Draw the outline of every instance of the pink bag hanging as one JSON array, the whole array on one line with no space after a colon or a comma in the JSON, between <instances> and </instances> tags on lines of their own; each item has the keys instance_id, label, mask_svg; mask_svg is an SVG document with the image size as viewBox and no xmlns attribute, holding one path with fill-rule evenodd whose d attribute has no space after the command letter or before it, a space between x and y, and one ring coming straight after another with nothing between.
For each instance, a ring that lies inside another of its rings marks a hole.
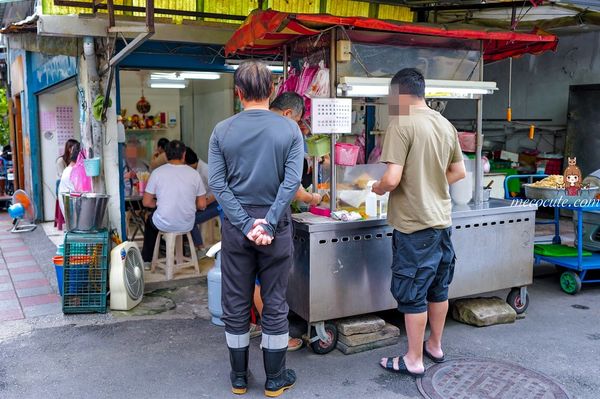
<instances>
[{"instance_id":1,"label":"pink bag hanging","mask_svg":"<svg viewBox=\"0 0 600 399\"><path fill-rule=\"evenodd\" d=\"M305 106L305 114L310 116L311 108L311 99L306 94L310 88L313 81L319 70L319 66L313 66L311 67L308 63L304 63L303 69L302 69L295 92L302 96L304 98Z\"/></svg>"},{"instance_id":2,"label":"pink bag hanging","mask_svg":"<svg viewBox=\"0 0 600 399\"><path fill-rule=\"evenodd\" d=\"M310 86L313 80L319 69L318 66L311 67L308 63L305 63L302 70L295 89L294 91L300 95L304 96L307 90Z\"/></svg>"},{"instance_id":3,"label":"pink bag hanging","mask_svg":"<svg viewBox=\"0 0 600 399\"><path fill-rule=\"evenodd\" d=\"M365 132L363 131L361 135L357 136L354 145L358 146L359 148L357 162L355 163L360 164L364 164L365 162L365 155L366 151L365 150L366 146L365 139Z\"/></svg>"},{"instance_id":4,"label":"pink bag hanging","mask_svg":"<svg viewBox=\"0 0 600 399\"><path fill-rule=\"evenodd\" d=\"M317 97L327 98L330 94L330 88L329 69L325 67L324 61L320 61L318 66L318 70L309 86L304 95L310 98Z\"/></svg>"},{"instance_id":5,"label":"pink bag hanging","mask_svg":"<svg viewBox=\"0 0 600 399\"><path fill-rule=\"evenodd\" d=\"M70 179L73 184L74 188L74 192L80 192L78 193L88 192L92 192L92 181L91 177L87 176L85 169L84 162L85 158L84 151L81 151L78 156L76 163L71 173Z\"/></svg>"},{"instance_id":6,"label":"pink bag hanging","mask_svg":"<svg viewBox=\"0 0 600 399\"><path fill-rule=\"evenodd\" d=\"M290 68L289 72L288 73L288 78L278 86L277 95L279 95L285 92L291 92L295 91L296 88L298 83L298 78L299 80L298 74L295 68Z\"/></svg>"},{"instance_id":7,"label":"pink bag hanging","mask_svg":"<svg viewBox=\"0 0 600 399\"><path fill-rule=\"evenodd\" d=\"M381 136L376 136L376 141L375 148L370 152L367 164L372 164L379 163L382 153L382 141Z\"/></svg>"}]
</instances>

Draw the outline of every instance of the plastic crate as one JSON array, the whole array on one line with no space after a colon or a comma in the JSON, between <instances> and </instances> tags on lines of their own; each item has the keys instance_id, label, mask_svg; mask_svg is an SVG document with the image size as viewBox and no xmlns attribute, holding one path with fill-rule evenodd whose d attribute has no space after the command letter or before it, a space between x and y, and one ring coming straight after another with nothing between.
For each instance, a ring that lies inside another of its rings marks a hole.
<instances>
[{"instance_id":1,"label":"plastic crate","mask_svg":"<svg viewBox=\"0 0 600 399\"><path fill-rule=\"evenodd\" d=\"M107 313L107 295L109 236L107 230L96 233L76 233L70 232L66 234L64 246L63 287L63 313Z\"/></svg>"}]
</instances>

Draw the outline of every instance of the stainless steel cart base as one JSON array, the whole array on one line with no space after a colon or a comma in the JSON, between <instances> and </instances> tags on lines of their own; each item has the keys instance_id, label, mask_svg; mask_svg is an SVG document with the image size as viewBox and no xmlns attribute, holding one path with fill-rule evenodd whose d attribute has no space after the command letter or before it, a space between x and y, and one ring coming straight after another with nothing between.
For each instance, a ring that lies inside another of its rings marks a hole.
<instances>
[{"instance_id":1,"label":"stainless steel cart base","mask_svg":"<svg viewBox=\"0 0 600 399\"><path fill-rule=\"evenodd\" d=\"M332 339L333 329L324 323L329 320L393 309L398 307L390 292L392 249L392 229L385 220L376 219L356 222L337 222L310 224L295 221L294 242L295 246L294 263L289 280L288 297L289 308L309 323L309 335L315 340L327 341ZM513 304L527 308L526 286L532 283L533 269L533 244L535 229L535 206L510 206L510 201L492 200L479 207L471 205L453 208L453 242L457 256L457 260L453 282L450 288L450 297L455 298L510 288L518 288L518 292L512 294ZM310 334L310 326L315 327L315 332Z\"/></svg>"}]
</instances>

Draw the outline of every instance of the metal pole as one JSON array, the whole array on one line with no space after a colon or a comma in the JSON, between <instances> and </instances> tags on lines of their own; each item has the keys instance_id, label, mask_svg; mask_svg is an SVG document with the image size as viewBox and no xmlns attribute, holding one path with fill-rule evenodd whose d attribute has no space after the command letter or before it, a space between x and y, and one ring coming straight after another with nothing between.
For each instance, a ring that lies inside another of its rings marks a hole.
<instances>
[{"instance_id":1,"label":"metal pole","mask_svg":"<svg viewBox=\"0 0 600 399\"><path fill-rule=\"evenodd\" d=\"M331 212L335 212L337 208L336 204L337 200L336 174L335 159L335 150L336 138L335 134L331 134L330 161L330 208ZM336 98L336 80L337 76L336 59L336 31L335 28L331 30L330 45L330 60L329 64L330 76L330 98Z\"/></svg>"},{"instance_id":2,"label":"metal pole","mask_svg":"<svg viewBox=\"0 0 600 399\"><path fill-rule=\"evenodd\" d=\"M288 78L289 58L288 50L288 46L286 44L283 49L283 77L284 81Z\"/></svg>"},{"instance_id":3,"label":"metal pole","mask_svg":"<svg viewBox=\"0 0 600 399\"><path fill-rule=\"evenodd\" d=\"M476 150L475 157L476 155L475 174L475 197L474 201L475 205L480 205L483 201L483 172L482 157L483 137L482 130L483 108L483 97L481 94L477 100L477 119L476 142ZM480 42L479 80L483 82L483 42Z\"/></svg>"}]
</instances>

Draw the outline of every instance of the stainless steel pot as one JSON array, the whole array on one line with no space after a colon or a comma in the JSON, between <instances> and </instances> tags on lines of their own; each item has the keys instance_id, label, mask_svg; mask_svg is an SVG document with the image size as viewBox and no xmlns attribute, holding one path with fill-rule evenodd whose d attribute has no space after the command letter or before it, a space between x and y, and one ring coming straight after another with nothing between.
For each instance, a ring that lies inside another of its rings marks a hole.
<instances>
[{"instance_id":1,"label":"stainless steel pot","mask_svg":"<svg viewBox=\"0 0 600 399\"><path fill-rule=\"evenodd\" d=\"M65 216L68 231L81 232L92 232L102 230L103 226L106 209L110 196L105 194L87 193L73 193L69 194L64 194Z\"/></svg>"}]
</instances>

